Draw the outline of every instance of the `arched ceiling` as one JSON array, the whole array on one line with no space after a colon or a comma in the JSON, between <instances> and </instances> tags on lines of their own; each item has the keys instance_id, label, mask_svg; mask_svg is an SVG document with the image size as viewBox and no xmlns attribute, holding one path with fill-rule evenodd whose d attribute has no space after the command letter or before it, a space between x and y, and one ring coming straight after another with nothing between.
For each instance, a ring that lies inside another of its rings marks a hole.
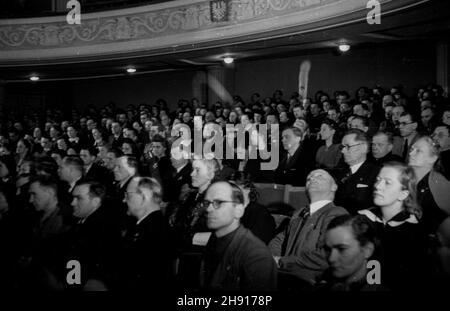
<instances>
[{"instance_id":1,"label":"arched ceiling","mask_svg":"<svg viewBox=\"0 0 450 311\"><path fill-rule=\"evenodd\" d=\"M369 25L358 11L332 20L318 20L303 27L285 27L268 31L214 40L202 41L192 45L181 45L157 49L143 50L99 56L91 56L60 59L35 59L31 61L12 60L0 62L0 80L7 82L27 81L32 72L39 74L42 80L48 81L126 75L124 69L131 65L137 68L137 74L144 74L161 71L186 70L201 70L207 66L220 65L224 55L233 55L238 62L259 59L329 52L335 53L338 42L348 42L355 49L372 45L412 42L427 44L448 40L450 32L450 1L426 0L415 6L399 9L390 6L393 2L382 5L381 25Z\"/></svg>"}]
</instances>

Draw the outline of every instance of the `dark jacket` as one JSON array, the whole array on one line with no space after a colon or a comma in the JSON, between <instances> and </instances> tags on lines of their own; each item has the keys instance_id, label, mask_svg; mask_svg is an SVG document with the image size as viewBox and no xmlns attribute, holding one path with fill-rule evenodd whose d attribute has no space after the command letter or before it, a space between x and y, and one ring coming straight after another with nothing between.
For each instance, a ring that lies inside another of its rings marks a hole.
<instances>
[{"instance_id":1,"label":"dark jacket","mask_svg":"<svg viewBox=\"0 0 450 311\"><path fill-rule=\"evenodd\" d=\"M303 214L302 210L294 214L286 230L280 233L270 242L269 246L274 256L281 256L279 263L279 271L284 274L292 275L309 283L314 283L319 276L328 268L324 246L325 246L325 233L330 221L337 216L347 214L346 210L331 203L329 203L318 210L305 220L301 215Z\"/></svg>"},{"instance_id":2,"label":"dark jacket","mask_svg":"<svg viewBox=\"0 0 450 311\"><path fill-rule=\"evenodd\" d=\"M402 162L404 162L403 161L402 157L399 156L390 152L388 154L381 158L375 159L377 158L373 158L373 162L378 165L381 166L385 163L393 161Z\"/></svg>"},{"instance_id":3,"label":"dark jacket","mask_svg":"<svg viewBox=\"0 0 450 311\"><path fill-rule=\"evenodd\" d=\"M206 269L205 274L207 278L206 288L211 290L252 291L271 291L276 290L277 282L276 266L272 256L266 245L257 238L247 229L241 226L231 233L233 236L220 261L214 270L208 270L209 264L205 265ZM208 243L205 261L208 262L209 252L216 242L217 238L213 234Z\"/></svg>"},{"instance_id":4,"label":"dark jacket","mask_svg":"<svg viewBox=\"0 0 450 311\"><path fill-rule=\"evenodd\" d=\"M241 220L242 225L248 229L257 237L267 244L269 243L274 236L276 227L275 220L266 207L262 205L255 202L250 202L245 208L244 214Z\"/></svg>"},{"instance_id":5,"label":"dark jacket","mask_svg":"<svg viewBox=\"0 0 450 311\"><path fill-rule=\"evenodd\" d=\"M381 284L386 287L395 290L405 290L409 289L416 290L421 287L426 285L427 267L430 267L430 263L427 259L427 235L423 226L414 215L406 211L403 211L399 213L386 223L383 222L381 212L379 208L371 208L371 209L359 211L359 213L366 216L374 225L376 230L377 236L380 240L380 247L375 254L374 259L380 260L381 270Z\"/></svg>"},{"instance_id":6,"label":"dark jacket","mask_svg":"<svg viewBox=\"0 0 450 311\"><path fill-rule=\"evenodd\" d=\"M147 216L138 224L128 231L125 237L125 242L122 251L121 271L119 287L129 290L133 289L144 290L148 289L162 291L166 288L169 270L171 263L167 240L167 227L162 212L159 210L153 212Z\"/></svg>"},{"instance_id":7,"label":"dark jacket","mask_svg":"<svg viewBox=\"0 0 450 311\"><path fill-rule=\"evenodd\" d=\"M306 177L309 172L309 167L307 162L306 164L306 153L307 151L302 143L291 157L287 160L287 154L284 155L277 168L275 174L275 183L280 184L287 184L295 186L305 186L306 181Z\"/></svg>"},{"instance_id":8,"label":"dark jacket","mask_svg":"<svg viewBox=\"0 0 450 311\"><path fill-rule=\"evenodd\" d=\"M169 187L163 190L167 193L167 198L170 202L174 202L180 200L180 196L182 195L182 189L188 189L189 185L191 185L191 179L192 167L191 163L187 163L178 173L174 169L174 173L171 178L169 182Z\"/></svg>"},{"instance_id":9,"label":"dark jacket","mask_svg":"<svg viewBox=\"0 0 450 311\"><path fill-rule=\"evenodd\" d=\"M358 210L367 209L372 206L373 198L373 192L375 181L380 169L378 165L374 164L367 159L358 170L353 174L350 173L350 169L345 173L340 173L337 179L338 187L334 201L336 205L344 207L350 213L355 215Z\"/></svg>"},{"instance_id":10,"label":"dark jacket","mask_svg":"<svg viewBox=\"0 0 450 311\"><path fill-rule=\"evenodd\" d=\"M113 281L112 277L116 269L117 257L119 251L118 247L120 239L120 232L119 227L114 218L108 210L108 206L101 206L84 220L75 225L70 235L70 249L68 253L68 260L75 259L79 261L82 268L82 285L89 279L97 279L103 281L108 288Z\"/></svg>"}]
</instances>

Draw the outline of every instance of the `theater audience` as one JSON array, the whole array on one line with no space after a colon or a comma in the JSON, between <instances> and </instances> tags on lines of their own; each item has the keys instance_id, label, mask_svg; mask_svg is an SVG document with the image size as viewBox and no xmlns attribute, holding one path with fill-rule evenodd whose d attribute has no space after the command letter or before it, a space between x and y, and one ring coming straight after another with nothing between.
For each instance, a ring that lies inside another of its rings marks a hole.
<instances>
[{"instance_id":1,"label":"theater audience","mask_svg":"<svg viewBox=\"0 0 450 311\"><path fill-rule=\"evenodd\" d=\"M269 243L275 231L285 233L284 255L278 260L280 275L279 289L308 289L320 279L319 287L328 290L371 290L380 288L364 282L367 259L387 260L386 283L380 285L396 289L402 286L399 276L411 267L389 256L390 249L398 252L409 245L406 241L397 249L392 243L409 239L416 228L423 226L428 236L423 242L418 236L417 247L425 244L426 254L421 267L432 270L428 282L437 288L450 282L450 211L448 162L450 112L442 88L428 84L409 99L398 86L391 89L360 87L353 98L344 90L335 91L332 99L323 91L316 92L314 98L303 98L295 91L287 104L279 90L271 97L253 96L248 103L239 95L233 96L233 102L217 102L211 107L195 98L191 100L181 99L175 109L161 99L153 104L125 105L123 110L113 103L98 108L89 104L84 112L49 109L17 115L13 112L0 117L0 244L2 250L0 269L11 288L31 288L76 290L163 289L151 274L157 273L159 280L169 276L169 285L184 291L205 288L217 289L245 288L261 279L254 289L273 289L275 285L271 264L263 260L266 269L243 267L241 262L250 245L256 244L258 250L249 254L264 257L264 242ZM400 195L409 191L402 164L385 168L376 182L380 168L393 160L405 160L413 169L418 181L415 187L422 215L412 213L402 196L398 196L393 210L403 210L383 222L383 210L390 211L380 200L389 189ZM220 158L215 152L191 156L223 134L225 143L234 145L236 141L226 128L237 123L249 131L234 151L245 153L245 159ZM352 216L361 210L369 210L381 239L379 249L361 216L347 217L326 230L336 211L344 211L332 205L333 196L336 205L345 208ZM90 262L80 286L68 286L65 278L67 258L72 256ZM288 201L294 209L294 215L277 216L277 224L266 208L271 198L281 204ZM222 230L214 225L223 211L237 213L229 219L233 229L231 234L220 237ZM312 203L307 209L291 199L303 194L303 186ZM194 129L193 117L199 120L194 126L204 134L200 142L186 131ZM259 195L268 187L279 193L282 200ZM337 253L338 247L347 242L353 254ZM162 250L156 254L147 247L153 241ZM257 269L257 278L248 280L248 271ZM228 264L239 269L223 276ZM208 199L215 203L203 204L208 189L213 189ZM389 183L391 178L402 186L400 191ZM249 156L256 148L261 158L253 159ZM213 138L207 130L218 122ZM112 271L113 262L122 260L119 269ZM307 174L314 168L326 169L317 171L307 180ZM272 170L264 170L262 164L275 164ZM243 246L235 244L234 236L242 238ZM208 266L202 266L207 245L207 250ZM105 253L115 253L110 260L103 260ZM158 261L159 270L145 263ZM226 198L236 203L216 203ZM215 184L219 179L233 183ZM176 145L183 139L183 151ZM325 198L319 199L322 185ZM421 111L421 121L414 114ZM336 187L329 174L336 177ZM236 201L236 193L244 197ZM313 214L304 220L307 211ZM198 274L206 267L207 274ZM260 132L267 126L268 134ZM301 228L304 223L314 226ZM280 188L275 183L286 185Z\"/></svg>"}]
</instances>

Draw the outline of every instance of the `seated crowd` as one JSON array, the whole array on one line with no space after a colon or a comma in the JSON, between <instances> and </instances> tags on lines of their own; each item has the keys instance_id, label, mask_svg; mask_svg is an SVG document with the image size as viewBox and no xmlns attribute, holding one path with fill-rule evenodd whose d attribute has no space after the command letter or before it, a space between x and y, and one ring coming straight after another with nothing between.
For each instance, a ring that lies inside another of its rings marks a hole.
<instances>
[{"instance_id":1,"label":"seated crowd","mask_svg":"<svg viewBox=\"0 0 450 311\"><path fill-rule=\"evenodd\" d=\"M68 117L59 110L47 110L44 115L32 113L18 117L9 115L1 120L0 151L0 289L92 290L241 290L318 291L341 290L399 290L449 286L450 279L450 103L439 86L430 85L419 90L414 98L408 98L399 86L389 89L360 87L353 98L345 91L336 91L332 97L320 90L313 98L302 99L296 92L286 102L280 89L265 99L255 92L247 104L237 95L232 103L201 104L197 99L179 101L176 109L169 110L164 99L152 104L129 105L124 111L111 103L100 109L89 106L82 115L74 110ZM309 201L308 206L291 206L288 221L277 223L272 215L280 212L270 209L259 200L259 183L291 185L304 188ZM231 157L218 157L216 152L196 156L184 145L176 145L186 130L195 131L200 121L202 138L191 145L202 148L212 142L233 146ZM253 149L280 154L274 169L260 169L272 159L251 156ZM246 129L244 140L239 140L227 129L230 124ZM257 130L264 125L269 129L265 142ZM380 271L372 271L372 262L379 264ZM375 273L374 283L366 276Z\"/></svg>"}]
</instances>

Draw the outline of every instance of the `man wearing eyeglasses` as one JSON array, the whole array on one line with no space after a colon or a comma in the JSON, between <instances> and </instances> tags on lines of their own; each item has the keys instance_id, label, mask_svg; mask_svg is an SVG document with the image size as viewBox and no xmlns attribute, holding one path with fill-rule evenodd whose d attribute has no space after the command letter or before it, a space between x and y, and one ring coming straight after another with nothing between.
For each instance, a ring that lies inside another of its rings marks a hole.
<instances>
[{"instance_id":1,"label":"man wearing eyeglasses","mask_svg":"<svg viewBox=\"0 0 450 311\"><path fill-rule=\"evenodd\" d=\"M405 112L400 115L398 126L400 135L403 139L401 149L399 153L404 161L408 164L408 156L410 147L417 141L419 137L418 128L418 121L415 116L409 112ZM392 152L395 153L397 152Z\"/></svg>"},{"instance_id":2,"label":"man wearing eyeglasses","mask_svg":"<svg viewBox=\"0 0 450 311\"><path fill-rule=\"evenodd\" d=\"M338 189L336 193L335 204L346 208L349 213L356 214L358 210L372 207L372 201L373 186L379 171L379 167L366 158L370 149L367 134L360 130L356 129L352 129L345 134L342 140L341 148L345 163L348 165L348 169L337 176L338 184Z\"/></svg>"},{"instance_id":3,"label":"man wearing eyeglasses","mask_svg":"<svg viewBox=\"0 0 450 311\"><path fill-rule=\"evenodd\" d=\"M248 230L241 225L240 220L244 213L244 195L238 186L227 182L215 182L208 188L203 203L207 213L207 227L214 231L206 246L205 261L205 267L203 278L205 288L215 290L267 291L276 289L276 266L268 247Z\"/></svg>"}]
</instances>

